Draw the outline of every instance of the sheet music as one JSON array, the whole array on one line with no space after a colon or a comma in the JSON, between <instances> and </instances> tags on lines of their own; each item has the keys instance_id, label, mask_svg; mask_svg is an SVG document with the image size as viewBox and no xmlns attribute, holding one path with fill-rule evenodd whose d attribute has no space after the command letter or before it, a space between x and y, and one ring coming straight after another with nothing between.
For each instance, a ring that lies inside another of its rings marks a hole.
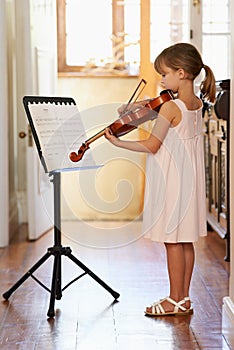
<instances>
[{"instance_id":1,"label":"sheet music","mask_svg":"<svg viewBox=\"0 0 234 350\"><path fill-rule=\"evenodd\" d=\"M31 114L36 132L40 143L41 149L46 165L48 172L61 169L87 167L93 167L95 164L91 152L87 151L81 160L77 163L71 162L69 158L70 151L78 150L83 142L87 139L83 124L77 106L73 104L61 103L44 103L30 103L28 107Z\"/></svg>"}]
</instances>

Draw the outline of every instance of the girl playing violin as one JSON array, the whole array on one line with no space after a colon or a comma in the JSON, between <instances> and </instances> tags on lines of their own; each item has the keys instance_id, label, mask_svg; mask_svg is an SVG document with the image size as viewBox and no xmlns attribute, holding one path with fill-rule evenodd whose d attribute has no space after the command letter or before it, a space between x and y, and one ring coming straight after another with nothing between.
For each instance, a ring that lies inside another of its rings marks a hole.
<instances>
[{"instance_id":1,"label":"girl playing violin","mask_svg":"<svg viewBox=\"0 0 234 350\"><path fill-rule=\"evenodd\" d=\"M162 77L162 84L165 89L170 89L177 94L177 98L163 103L150 135L147 139L138 141L121 140L113 135L108 128L105 132L105 137L115 146L134 151L147 153L146 180L143 220L143 231L154 241L165 243L170 288L168 297L155 302L145 310L146 315L154 316L173 315L187 315L193 312L189 295L190 286L194 265L195 252L193 243L200 237L207 235L206 220L206 205L203 136L202 127L202 102L196 95L194 91L194 81L201 71L205 71L205 77L200 87L202 97L214 103L215 98L215 79L212 71L208 66L203 64L202 58L198 51L193 45L186 43L178 43L167 48L161 52L154 62L155 69Z\"/></svg>"}]
</instances>

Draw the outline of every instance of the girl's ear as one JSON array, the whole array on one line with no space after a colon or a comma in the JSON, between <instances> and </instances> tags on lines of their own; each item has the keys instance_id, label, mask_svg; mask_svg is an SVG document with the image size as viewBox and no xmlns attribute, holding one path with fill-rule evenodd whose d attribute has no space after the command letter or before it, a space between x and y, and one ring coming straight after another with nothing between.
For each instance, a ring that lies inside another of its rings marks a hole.
<instances>
[{"instance_id":1,"label":"girl's ear","mask_svg":"<svg viewBox=\"0 0 234 350\"><path fill-rule=\"evenodd\" d=\"M187 77L187 75L185 71L183 70L185 69L179 68L178 70L179 78L182 79L186 79Z\"/></svg>"}]
</instances>

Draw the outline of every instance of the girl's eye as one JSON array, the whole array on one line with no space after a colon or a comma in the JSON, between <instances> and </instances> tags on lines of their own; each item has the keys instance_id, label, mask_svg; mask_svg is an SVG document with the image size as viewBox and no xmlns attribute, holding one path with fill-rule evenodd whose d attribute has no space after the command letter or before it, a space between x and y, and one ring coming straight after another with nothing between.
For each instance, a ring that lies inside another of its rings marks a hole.
<instances>
[{"instance_id":1,"label":"girl's eye","mask_svg":"<svg viewBox=\"0 0 234 350\"><path fill-rule=\"evenodd\" d=\"M165 78L165 74L161 74L163 78L164 76Z\"/></svg>"}]
</instances>

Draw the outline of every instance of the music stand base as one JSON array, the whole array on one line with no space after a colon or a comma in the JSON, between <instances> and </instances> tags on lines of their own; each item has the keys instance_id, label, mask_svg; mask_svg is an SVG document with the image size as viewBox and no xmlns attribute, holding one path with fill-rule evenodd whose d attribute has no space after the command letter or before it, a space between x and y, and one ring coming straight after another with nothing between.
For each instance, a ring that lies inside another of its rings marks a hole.
<instances>
[{"instance_id":1,"label":"music stand base","mask_svg":"<svg viewBox=\"0 0 234 350\"><path fill-rule=\"evenodd\" d=\"M54 246L49 248L46 253L7 291L2 295L4 299L8 300L12 293L19 287L30 277L31 277L37 282L45 289L51 294L50 299L49 308L47 314L48 317L51 318L55 316L54 305L55 307L55 300L60 300L62 297L62 293L65 289L84 275L88 275L92 278L110 293L116 301L119 298L120 294L115 291L111 288L93 272L85 265L73 255L70 247L63 247L61 244L61 228L60 205L60 172L56 172L51 175L53 175L53 180L52 180L54 187ZM61 283L61 259L62 255L67 257L76 264L79 268L83 270L84 272L62 288ZM32 274L51 256L54 256L53 272L52 276L51 289L48 288Z\"/></svg>"},{"instance_id":2,"label":"music stand base","mask_svg":"<svg viewBox=\"0 0 234 350\"><path fill-rule=\"evenodd\" d=\"M70 247L62 247L55 246L49 248L46 254L23 275L10 289L3 294L4 299L8 300L12 293L16 291L30 276L37 281L44 288L51 293L49 307L47 315L50 318L55 316L54 306L55 304L55 300L60 300L62 297L62 293L67 287L80 278L87 274L91 277L111 294L116 301L119 298L120 294L115 291L111 288L93 272L79 260L73 255ZM84 272L79 276L72 281L62 289L61 286L61 260L62 255L66 256L82 269ZM32 275L50 256L54 255L54 262L52 280L51 291Z\"/></svg>"}]
</instances>

